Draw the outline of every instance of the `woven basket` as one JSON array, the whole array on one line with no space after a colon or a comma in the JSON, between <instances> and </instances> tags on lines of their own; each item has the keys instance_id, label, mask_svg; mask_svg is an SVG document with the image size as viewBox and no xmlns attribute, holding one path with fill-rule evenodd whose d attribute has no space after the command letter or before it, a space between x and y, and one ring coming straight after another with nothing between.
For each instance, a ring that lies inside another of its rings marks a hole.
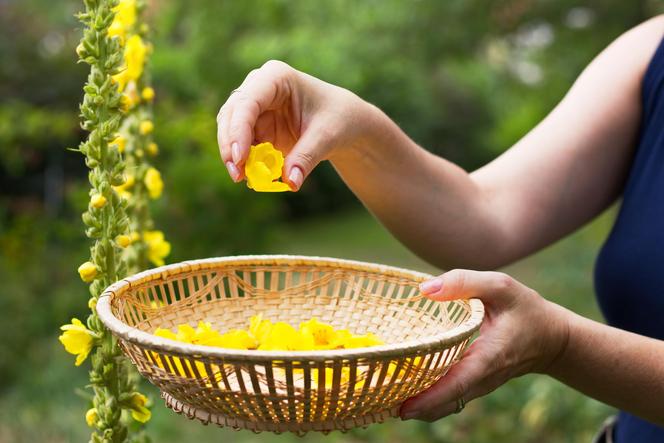
<instances>
[{"instance_id":1,"label":"woven basket","mask_svg":"<svg viewBox=\"0 0 664 443\"><path fill-rule=\"evenodd\" d=\"M291 432L346 430L395 417L402 402L431 386L458 360L471 337L480 327L484 312L481 302L474 299L440 303L422 298L417 285L429 275L392 267L338 259L295 256L242 256L191 261L161 267L132 276L109 287L96 304L99 317L117 338L122 349L142 374L160 389L168 407L204 423L256 431ZM307 351L274 351L236 350L187 344L151 335L157 327L172 329L181 322L196 325L199 320L207 321L222 332L232 328L246 328L250 316L258 314L273 321L285 321L294 326L313 317L357 334L373 332L387 344L368 348Z\"/></svg>"}]
</instances>

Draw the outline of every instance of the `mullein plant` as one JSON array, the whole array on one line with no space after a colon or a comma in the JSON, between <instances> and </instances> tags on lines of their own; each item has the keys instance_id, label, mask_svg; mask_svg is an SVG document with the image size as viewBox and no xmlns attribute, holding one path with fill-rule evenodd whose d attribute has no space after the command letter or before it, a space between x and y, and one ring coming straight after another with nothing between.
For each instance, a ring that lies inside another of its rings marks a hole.
<instances>
[{"instance_id":1,"label":"mullein plant","mask_svg":"<svg viewBox=\"0 0 664 443\"><path fill-rule=\"evenodd\" d=\"M116 9L116 19L109 30L109 34L117 37L125 43L124 56L126 69L114 77L117 83L127 110L117 136L110 144L123 155L126 163L126 182L114 188L128 203L127 210L130 222L130 245L124 254L131 273L145 269L152 265L160 266L164 264L164 259L170 252L170 245L164 238L163 232L154 229L154 224L150 214L149 200L158 198L162 195L163 183L160 172L151 164L151 159L158 155L158 147L153 138L154 129L152 104L155 97L155 92L150 83L150 76L147 68L152 47L148 40L149 27L141 20L145 7L145 1L121 0Z\"/></svg>"},{"instance_id":2,"label":"mullein plant","mask_svg":"<svg viewBox=\"0 0 664 443\"><path fill-rule=\"evenodd\" d=\"M146 423L151 417L147 398L137 390L131 367L120 351L116 340L103 326L95 311L97 299L107 286L125 276L128 270L127 258L131 255L125 250L133 243L132 224L126 214L130 200L138 198L139 193L125 195L127 184L132 180L118 142L123 129L132 125L128 122L134 112L141 119L138 125L139 134L144 137L152 132L152 120L142 117L151 113L150 107L137 107L125 90L132 81L139 85L148 50L142 41L130 40L139 34L129 35L131 30L140 25L137 21L138 8L134 0L84 0L85 10L77 16L84 25L84 35L77 49L80 61L90 65L90 72L84 88L84 98L80 107L83 129L90 133L79 148L89 169L90 197L87 210L82 216L87 235L93 242L90 260L79 266L78 271L82 280L88 284L91 296L88 303L91 312L85 324L76 318L61 328L63 332L59 338L66 351L77 356L74 364L81 365L91 353L90 385L93 391L92 406L85 415L86 423L94 429L90 441L109 443L148 440L143 432L128 433L130 428L137 429L130 422ZM162 260L170 248L162 234L156 247ZM149 195L151 186L161 191L160 176L157 184L144 182L149 167L145 168L143 182ZM133 140L131 132L127 131L126 140L135 143L153 143L150 139ZM137 269L141 263L137 260L132 265L132 270ZM149 104L153 97L141 98ZM135 163L131 166L137 170L142 166ZM144 254L149 258L149 245ZM139 240L144 242L142 229Z\"/></svg>"}]
</instances>

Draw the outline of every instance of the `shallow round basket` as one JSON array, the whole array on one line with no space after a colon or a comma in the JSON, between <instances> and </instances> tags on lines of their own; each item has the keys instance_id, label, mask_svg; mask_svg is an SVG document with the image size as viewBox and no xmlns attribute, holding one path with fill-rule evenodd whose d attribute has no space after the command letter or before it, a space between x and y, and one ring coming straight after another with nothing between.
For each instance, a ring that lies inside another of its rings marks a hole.
<instances>
[{"instance_id":1,"label":"shallow round basket","mask_svg":"<svg viewBox=\"0 0 664 443\"><path fill-rule=\"evenodd\" d=\"M160 389L168 407L204 423L256 431L295 432L346 430L379 422L397 415L401 403L432 385L456 362L483 320L483 305L476 299L447 302L434 302L419 295L418 284L431 276L398 268L347 260L296 256L240 256L189 261L153 269L122 280L109 287L97 302L97 311L102 321L117 338L122 349L142 374ZM259 314L272 321L284 321L294 326L313 317L356 334L374 333L387 344L366 348L305 351L268 351L227 349L187 344L151 335L156 328L174 328L183 322L194 326L200 321L210 322L221 332L234 328L246 328L250 317Z\"/></svg>"}]
</instances>

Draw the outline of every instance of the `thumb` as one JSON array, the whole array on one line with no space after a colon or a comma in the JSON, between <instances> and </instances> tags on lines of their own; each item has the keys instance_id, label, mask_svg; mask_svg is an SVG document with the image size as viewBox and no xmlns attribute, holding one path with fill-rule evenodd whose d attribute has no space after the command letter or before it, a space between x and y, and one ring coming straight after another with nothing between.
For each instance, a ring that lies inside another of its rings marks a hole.
<instances>
[{"instance_id":1,"label":"thumb","mask_svg":"<svg viewBox=\"0 0 664 443\"><path fill-rule=\"evenodd\" d=\"M331 149L333 144L333 137L328 129L321 123L312 123L302 134L299 139L285 158L282 178L286 182L296 191L300 189L304 181L313 170L326 156Z\"/></svg>"}]
</instances>

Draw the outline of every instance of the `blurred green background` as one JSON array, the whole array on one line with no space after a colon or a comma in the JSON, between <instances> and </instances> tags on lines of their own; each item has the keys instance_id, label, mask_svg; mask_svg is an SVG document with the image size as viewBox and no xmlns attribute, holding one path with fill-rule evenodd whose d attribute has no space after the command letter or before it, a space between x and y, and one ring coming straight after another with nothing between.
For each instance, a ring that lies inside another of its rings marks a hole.
<instances>
[{"instance_id":1,"label":"blurred green background","mask_svg":"<svg viewBox=\"0 0 664 443\"><path fill-rule=\"evenodd\" d=\"M241 253L300 253L362 259L438 272L400 246L361 207L328 165L321 165L299 193L290 195L259 194L231 182L218 159L214 118L219 107L248 71L271 59L281 59L299 69L345 87L381 107L418 143L472 170L511 146L554 106L590 59L622 32L663 9L663 1L429 0L330 0L326 1L252 0L154 0L149 9L155 44L153 68L156 91L157 138L162 154L157 161L166 182L165 195L155 207L156 220L174 246L169 261ZM59 325L86 312L87 290L76 274L76 266L87 258L87 245L80 216L87 203L86 170L81 156L64 148L75 147L84 135L78 125L77 106L88 67L76 64L75 47L82 31L73 16L82 5L76 0L0 0L0 367L0 442L53 442L86 441L85 400L76 390L86 383L86 370L74 367L72 356L65 354L57 340ZM395 422L328 437L309 435L303 441L291 436L258 435L200 426L165 409L155 390L150 390L156 408L149 432L160 442L231 440L241 442L333 441L338 442L418 441L447 442L465 441L586 442L611 410L543 376L528 376L512 381L488 397L471 402L462 414L433 424ZM612 222L612 210L579 232L506 270L550 298L583 314L599 319L592 292L591 274L594 257Z\"/></svg>"}]
</instances>

